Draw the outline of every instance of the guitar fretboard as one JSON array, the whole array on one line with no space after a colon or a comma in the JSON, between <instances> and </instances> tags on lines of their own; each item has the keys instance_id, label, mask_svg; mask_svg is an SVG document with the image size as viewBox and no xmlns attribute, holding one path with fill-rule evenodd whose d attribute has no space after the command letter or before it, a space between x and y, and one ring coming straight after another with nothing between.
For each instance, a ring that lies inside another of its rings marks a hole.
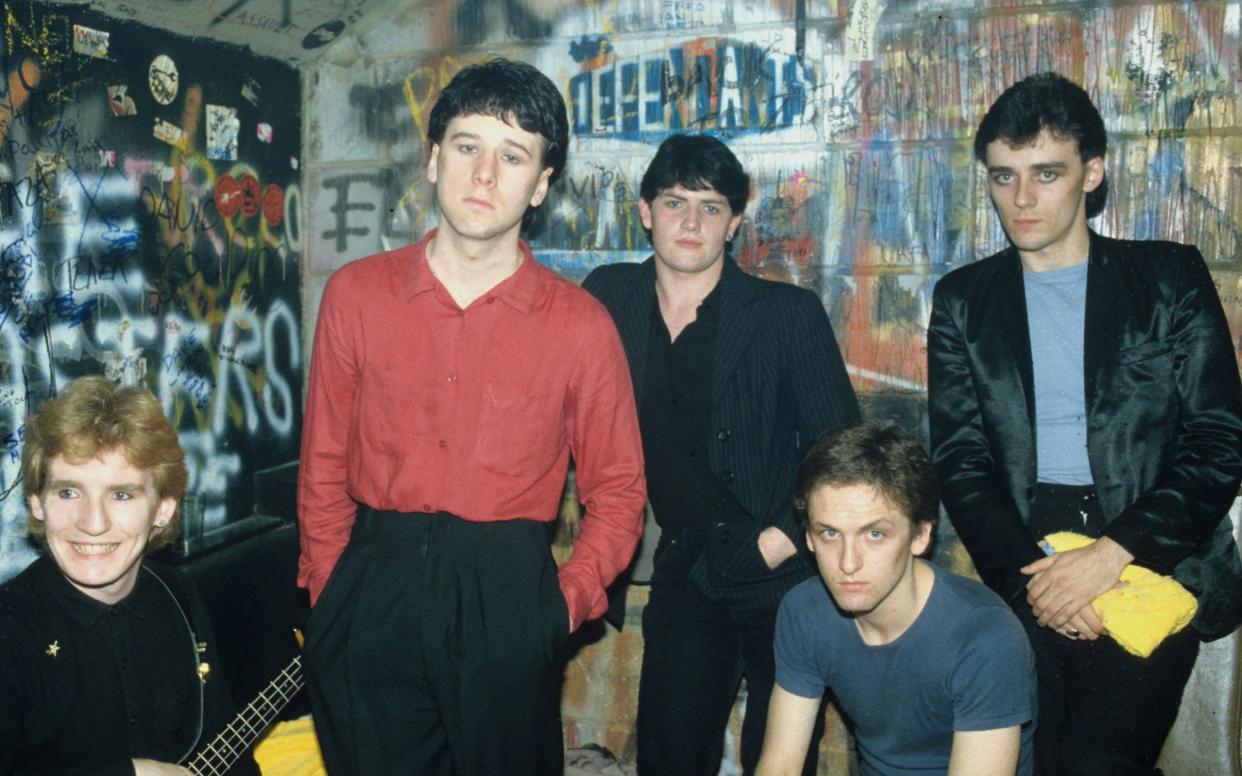
<instances>
[{"instance_id":1,"label":"guitar fretboard","mask_svg":"<svg viewBox=\"0 0 1242 776\"><path fill-rule=\"evenodd\" d=\"M215 739L189 761L185 766L194 776L222 776L247 750L304 685L300 656L298 656L249 704L236 717Z\"/></svg>"}]
</instances>

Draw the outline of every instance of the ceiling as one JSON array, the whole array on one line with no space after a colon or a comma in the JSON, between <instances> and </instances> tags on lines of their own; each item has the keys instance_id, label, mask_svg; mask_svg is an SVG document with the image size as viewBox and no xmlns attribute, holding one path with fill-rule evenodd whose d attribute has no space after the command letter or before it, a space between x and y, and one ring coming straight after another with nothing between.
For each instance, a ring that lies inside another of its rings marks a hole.
<instances>
[{"instance_id":1,"label":"ceiling","mask_svg":"<svg viewBox=\"0 0 1242 776\"><path fill-rule=\"evenodd\" d=\"M431 0L75 0L63 1L59 5L85 6L110 16L186 35L205 38L247 47L257 54L300 65L315 59L329 43L357 26L367 15L400 3L422 4Z\"/></svg>"}]
</instances>

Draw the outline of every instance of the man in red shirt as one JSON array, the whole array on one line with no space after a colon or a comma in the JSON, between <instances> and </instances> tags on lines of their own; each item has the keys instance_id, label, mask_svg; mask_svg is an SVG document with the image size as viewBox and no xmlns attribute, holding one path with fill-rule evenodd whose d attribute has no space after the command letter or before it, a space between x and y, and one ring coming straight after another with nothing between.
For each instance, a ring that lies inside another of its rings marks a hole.
<instances>
[{"instance_id":1,"label":"man in red shirt","mask_svg":"<svg viewBox=\"0 0 1242 776\"><path fill-rule=\"evenodd\" d=\"M462 69L442 92L430 115L427 174L440 208L439 224L418 243L347 265L330 278L321 303L311 365L299 479L300 583L309 589L312 603L305 657L316 728L330 774L562 774L563 756L559 709L559 651L569 632L607 609L606 587L628 563L638 540L646 495L641 445L626 357L608 312L586 293L536 262L519 235L525 216L541 203L565 164L568 132L564 101L550 80L529 65L498 59ZM571 454L585 516L570 560L557 570L550 553L546 526L555 519Z\"/></svg>"}]
</instances>

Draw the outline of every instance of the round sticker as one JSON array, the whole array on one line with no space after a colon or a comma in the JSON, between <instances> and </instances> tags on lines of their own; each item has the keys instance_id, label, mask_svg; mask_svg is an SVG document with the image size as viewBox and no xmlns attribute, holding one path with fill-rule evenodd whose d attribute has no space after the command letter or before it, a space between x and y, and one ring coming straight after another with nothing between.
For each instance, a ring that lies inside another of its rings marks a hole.
<instances>
[{"instance_id":1,"label":"round sticker","mask_svg":"<svg viewBox=\"0 0 1242 776\"><path fill-rule=\"evenodd\" d=\"M241 203L240 188L236 180L230 174L224 174L219 178L215 188L214 196L217 212L224 218L231 218L237 211Z\"/></svg>"},{"instance_id":2,"label":"round sticker","mask_svg":"<svg viewBox=\"0 0 1242 776\"><path fill-rule=\"evenodd\" d=\"M273 183L267 185L264 189L262 199L262 207L265 219L272 226L278 226L284 218L284 194L280 187Z\"/></svg>"},{"instance_id":3,"label":"round sticker","mask_svg":"<svg viewBox=\"0 0 1242 776\"><path fill-rule=\"evenodd\" d=\"M256 177L250 174L246 174L241 177L239 183L241 191L241 201L240 208L243 215L248 218L258 214L260 207L260 193L259 184Z\"/></svg>"},{"instance_id":4,"label":"round sticker","mask_svg":"<svg viewBox=\"0 0 1242 776\"><path fill-rule=\"evenodd\" d=\"M179 84L179 74L175 63L169 56L162 54L154 58L149 67L149 84L151 92L156 101L163 105L169 105L175 98L178 92Z\"/></svg>"}]
</instances>

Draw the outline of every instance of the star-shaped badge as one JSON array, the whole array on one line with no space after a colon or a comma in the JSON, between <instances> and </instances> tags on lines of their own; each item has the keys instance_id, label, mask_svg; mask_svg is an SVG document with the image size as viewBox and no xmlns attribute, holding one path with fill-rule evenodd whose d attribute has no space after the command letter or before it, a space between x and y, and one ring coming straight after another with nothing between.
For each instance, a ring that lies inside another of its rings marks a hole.
<instances>
[{"instance_id":1,"label":"star-shaped badge","mask_svg":"<svg viewBox=\"0 0 1242 776\"><path fill-rule=\"evenodd\" d=\"M58 640L54 640L47 648L45 654L54 658L57 657L60 650L60 646Z\"/></svg>"}]
</instances>

